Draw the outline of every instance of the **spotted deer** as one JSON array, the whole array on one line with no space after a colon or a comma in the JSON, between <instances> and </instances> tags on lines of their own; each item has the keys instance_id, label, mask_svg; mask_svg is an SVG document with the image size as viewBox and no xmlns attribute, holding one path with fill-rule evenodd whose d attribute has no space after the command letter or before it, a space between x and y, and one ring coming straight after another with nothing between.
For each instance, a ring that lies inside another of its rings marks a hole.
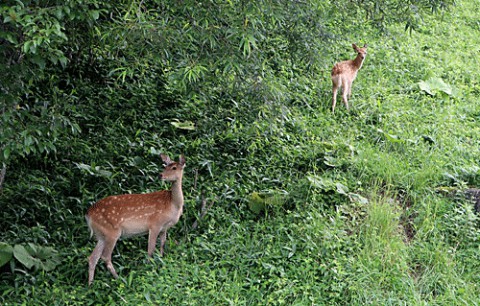
<instances>
[{"instance_id":1,"label":"spotted deer","mask_svg":"<svg viewBox=\"0 0 480 306\"><path fill-rule=\"evenodd\" d=\"M162 256L167 230L177 223L183 211L184 199L182 189L182 179L185 162L184 155L180 156L179 162L172 161L167 155L161 154L165 169L160 175L161 180L173 182L170 190L165 190L143 194L129 194L110 196L100 200L89 208L85 216L92 235L96 235L97 243L89 258L89 268L88 285L93 284L95 268L100 258L104 260L108 269L114 278L118 277L111 260L112 252L119 238L148 233L148 255L152 256L155 249L158 236L160 235L160 252Z\"/></svg>"},{"instance_id":2,"label":"spotted deer","mask_svg":"<svg viewBox=\"0 0 480 306\"><path fill-rule=\"evenodd\" d=\"M337 92L339 88L342 88L342 98L348 111L349 108L348 103L348 99L351 95L351 90L352 84L356 76L359 69L361 68L367 54L367 47L366 43L362 48L357 47L356 44L352 44L353 49L357 52L357 57L353 60L348 60L337 63L334 66L331 73L331 77L333 86L333 91L332 112L334 113L336 102Z\"/></svg>"}]
</instances>

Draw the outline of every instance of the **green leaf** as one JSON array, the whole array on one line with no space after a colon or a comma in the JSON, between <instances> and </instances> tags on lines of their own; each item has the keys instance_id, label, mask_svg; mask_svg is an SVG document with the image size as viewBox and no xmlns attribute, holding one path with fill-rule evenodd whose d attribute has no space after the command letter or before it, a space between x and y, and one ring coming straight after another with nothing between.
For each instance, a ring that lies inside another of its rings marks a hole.
<instances>
[{"instance_id":1,"label":"green leaf","mask_svg":"<svg viewBox=\"0 0 480 306\"><path fill-rule=\"evenodd\" d=\"M99 11L97 10L92 10L94 11L90 11L90 16L91 14L92 19L97 20L99 17Z\"/></svg>"},{"instance_id":2,"label":"green leaf","mask_svg":"<svg viewBox=\"0 0 480 306\"><path fill-rule=\"evenodd\" d=\"M67 65L68 59L64 56L63 56L59 58L59 61L62 67L65 68Z\"/></svg>"},{"instance_id":3,"label":"green leaf","mask_svg":"<svg viewBox=\"0 0 480 306\"><path fill-rule=\"evenodd\" d=\"M2 37L3 38L7 40L9 42L13 44L18 44L18 40L17 37L16 37L11 33L0 32Z\"/></svg>"},{"instance_id":4,"label":"green leaf","mask_svg":"<svg viewBox=\"0 0 480 306\"><path fill-rule=\"evenodd\" d=\"M158 150L154 147L150 147L149 151L150 153L151 154L157 156L161 154L162 152L162 150Z\"/></svg>"},{"instance_id":5,"label":"green leaf","mask_svg":"<svg viewBox=\"0 0 480 306\"><path fill-rule=\"evenodd\" d=\"M15 245L13 252L16 259L26 267L30 270L33 266L36 269L40 269L46 271L50 271L54 269L59 263L60 265L60 260L56 252L53 248L49 247L44 247L30 243L26 246L20 245Z\"/></svg>"},{"instance_id":6,"label":"green leaf","mask_svg":"<svg viewBox=\"0 0 480 306\"><path fill-rule=\"evenodd\" d=\"M14 254L15 258L27 268L30 269L34 266L39 264L37 260L33 257L31 255L29 251L22 245L15 245L14 248Z\"/></svg>"},{"instance_id":7,"label":"green leaf","mask_svg":"<svg viewBox=\"0 0 480 306\"><path fill-rule=\"evenodd\" d=\"M419 87L422 91L424 91L430 95L435 96L438 92L442 92L450 96L456 97L458 90L454 87L447 83L442 79L440 78L432 77L427 80L423 80L418 83Z\"/></svg>"},{"instance_id":8,"label":"green leaf","mask_svg":"<svg viewBox=\"0 0 480 306\"><path fill-rule=\"evenodd\" d=\"M60 7L56 9L54 13L58 20L62 20L64 16L64 12L62 8Z\"/></svg>"},{"instance_id":9,"label":"green leaf","mask_svg":"<svg viewBox=\"0 0 480 306\"><path fill-rule=\"evenodd\" d=\"M365 205L369 203L369 200L366 198L356 193L349 193L348 195L351 201L354 202L356 202Z\"/></svg>"},{"instance_id":10,"label":"green leaf","mask_svg":"<svg viewBox=\"0 0 480 306\"><path fill-rule=\"evenodd\" d=\"M325 191L328 190L332 190L336 187L334 182L329 178L325 178L320 176L312 175L311 175L306 178L309 180L313 187L315 187Z\"/></svg>"},{"instance_id":11,"label":"green leaf","mask_svg":"<svg viewBox=\"0 0 480 306\"><path fill-rule=\"evenodd\" d=\"M250 210L254 213L257 214L258 214L264 210L265 208L265 204L258 192L252 192L250 196L248 205Z\"/></svg>"},{"instance_id":12,"label":"green leaf","mask_svg":"<svg viewBox=\"0 0 480 306\"><path fill-rule=\"evenodd\" d=\"M430 95L434 95L431 89L429 84L425 81L420 81L418 84L421 90L424 91Z\"/></svg>"},{"instance_id":13,"label":"green leaf","mask_svg":"<svg viewBox=\"0 0 480 306\"><path fill-rule=\"evenodd\" d=\"M384 135L387 140L392 143L400 143L405 142L397 135L396 135L389 133L385 132L381 129L377 129L377 131Z\"/></svg>"},{"instance_id":14,"label":"green leaf","mask_svg":"<svg viewBox=\"0 0 480 306\"><path fill-rule=\"evenodd\" d=\"M330 167L336 167L337 165L336 166L336 161L337 161L335 157L331 156L325 156L324 159L324 164Z\"/></svg>"},{"instance_id":15,"label":"green leaf","mask_svg":"<svg viewBox=\"0 0 480 306\"><path fill-rule=\"evenodd\" d=\"M46 65L46 63L45 59L41 56L37 54L36 54L30 58L30 61L38 65L40 69L44 69Z\"/></svg>"},{"instance_id":16,"label":"green leaf","mask_svg":"<svg viewBox=\"0 0 480 306\"><path fill-rule=\"evenodd\" d=\"M3 154L4 160L8 160L10 156L10 148L8 147L7 146L4 150Z\"/></svg>"},{"instance_id":17,"label":"green leaf","mask_svg":"<svg viewBox=\"0 0 480 306\"><path fill-rule=\"evenodd\" d=\"M22 51L26 54L30 52L30 46L32 45L32 41L25 41L25 42L22 47Z\"/></svg>"},{"instance_id":18,"label":"green leaf","mask_svg":"<svg viewBox=\"0 0 480 306\"><path fill-rule=\"evenodd\" d=\"M342 184L337 182L336 185L335 183L337 193L344 195L347 195L348 193L348 187Z\"/></svg>"},{"instance_id":19,"label":"green leaf","mask_svg":"<svg viewBox=\"0 0 480 306\"><path fill-rule=\"evenodd\" d=\"M170 122L175 128L185 130L195 130L195 126L193 122L189 121L184 121L182 122L178 120L175 120Z\"/></svg>"},{"instance_id":20,"label":"green leaf","mask_svg":"<svg viewBox=\"0 0 480 306\"><path fill-rule=\"evenodd\" d=\"M7 263L12 259L13 255L13 248L11 245L1 242L0 243L0 267L1 267Z\"/></svg>"},{"instance_id":21,"label":"green leaf","mask_svg":"<svg viewBox=\"0 0 480 306\"><path fill-rule=\"evenodd\" d=\"M247 34L242 37L239 48L243 53L244 56L247 57L249 56L252 51L252 50L257 48L256 42L256 38L251 34Z\"/></svg>"},{"instance_id":22,"label":"green leaf","mask_svg":"<svg viewBox=\"0 0 480 306\"><path fill-rule=\"evenodd\" d=\"M248 204L249 208L253 213L258 214L263 211L268 207L278 206L282 206L285 202L286 194L276 191L272 191L263 193L256 192L252 192L248 199Z\"/></svg>"}]
</instances>

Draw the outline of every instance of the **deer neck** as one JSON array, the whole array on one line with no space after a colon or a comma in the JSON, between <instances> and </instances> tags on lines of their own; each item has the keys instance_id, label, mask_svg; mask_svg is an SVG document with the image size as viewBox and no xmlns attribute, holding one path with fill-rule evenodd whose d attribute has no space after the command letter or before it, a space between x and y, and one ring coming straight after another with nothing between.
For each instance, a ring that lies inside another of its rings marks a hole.
<instances>
[{"instance_id":1,"label":"deer neck","mask_svg":"<svg viewBox=\"0 0 480 306\"><path fill-rule=\"evenodd\" d=\"M173 183L171 187L172 203L178 208L182 208L184 203L183 193L182 188L182 179L180 178L173 182Z\"/></svg>"},{"instance_id":2,"label":"deer neck","mask_svg":"<svg viewBox=\"0 0 480 306\"><path fill-rule=\"evenodd\" d=\"M353 61L354 67L355 65L356 70L359 70L361 68L364 61L365 57L362 57L359 53L356 58Z\"/></svg>"}]
</instances>

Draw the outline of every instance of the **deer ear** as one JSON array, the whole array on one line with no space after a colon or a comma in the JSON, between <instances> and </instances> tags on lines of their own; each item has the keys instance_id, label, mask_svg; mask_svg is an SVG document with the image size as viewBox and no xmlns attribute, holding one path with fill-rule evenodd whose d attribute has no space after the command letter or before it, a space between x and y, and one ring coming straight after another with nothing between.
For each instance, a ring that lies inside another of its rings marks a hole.
<instances>
[{"instance_id":1,"label":"deer ear","mask_svg":"<svg viewBox=\"0 0 480 306\"><path fill-rule=\"evenodd\" d=\"M186 162L185 159L184 155L182 154L179 159L179 164L183 166L184 166Z\"/></svg>"},{"instance_id":2,"label":"deer ear","mask_svg":"<svg viewBox=\"0 0 480 306\"><path fill-rule=\"evenodd\" d=\"M172 163L172 161L168 156L164 154L160 154L161 157L163 162L164 162L165 166L167 166Z\"/></svg>"},{"instance_id":3,"label":"deer ear","mask_svg":"<svg viewBox=\"0 0 480 306\"><path fill-rule=\"evenodd\" d=\"M367 48L367 44L364 44L363 48Z\"/></svg>"},{"instance_id":4,"label":"deer ear","mask_svg":"<svg viewBox=\"0 0 480 306\"><path fill-rule=\"evenodd\" d=\"M357 50L358 48L356 44L352 44L353 49Z\"/></svg>"}]
</instances>

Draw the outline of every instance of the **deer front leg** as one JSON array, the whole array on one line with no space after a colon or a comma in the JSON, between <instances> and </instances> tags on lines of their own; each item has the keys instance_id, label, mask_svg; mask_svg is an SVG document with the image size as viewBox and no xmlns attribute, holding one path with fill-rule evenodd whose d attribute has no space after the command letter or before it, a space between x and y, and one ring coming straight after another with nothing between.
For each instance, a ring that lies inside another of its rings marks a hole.
<instances>
[{"instance_id":1,"label":"deer front leg","mask_svg":"<svg viewBox=\"0 0 480 306\"><path fill-rule=\"evenodd\" d=\"M149 233L148 246L148 254L151 258L152 257L155 250L157 239L159 235L160 231L160 228L152 228L154 229L150 229ZM163 256L163 251L162 254Z\"/></svg>"},{"instance_id":2,"label":"deer front leg","mask_svg":"<svg viewBox=\"0 0 480 306\"><path fill-rule=\"evenodd\" d=\"M160 252L163 257L164 250L164 246L166 239L166 230L164 230L164 231L160 233Z\"/></svg>"}]
</instances>

